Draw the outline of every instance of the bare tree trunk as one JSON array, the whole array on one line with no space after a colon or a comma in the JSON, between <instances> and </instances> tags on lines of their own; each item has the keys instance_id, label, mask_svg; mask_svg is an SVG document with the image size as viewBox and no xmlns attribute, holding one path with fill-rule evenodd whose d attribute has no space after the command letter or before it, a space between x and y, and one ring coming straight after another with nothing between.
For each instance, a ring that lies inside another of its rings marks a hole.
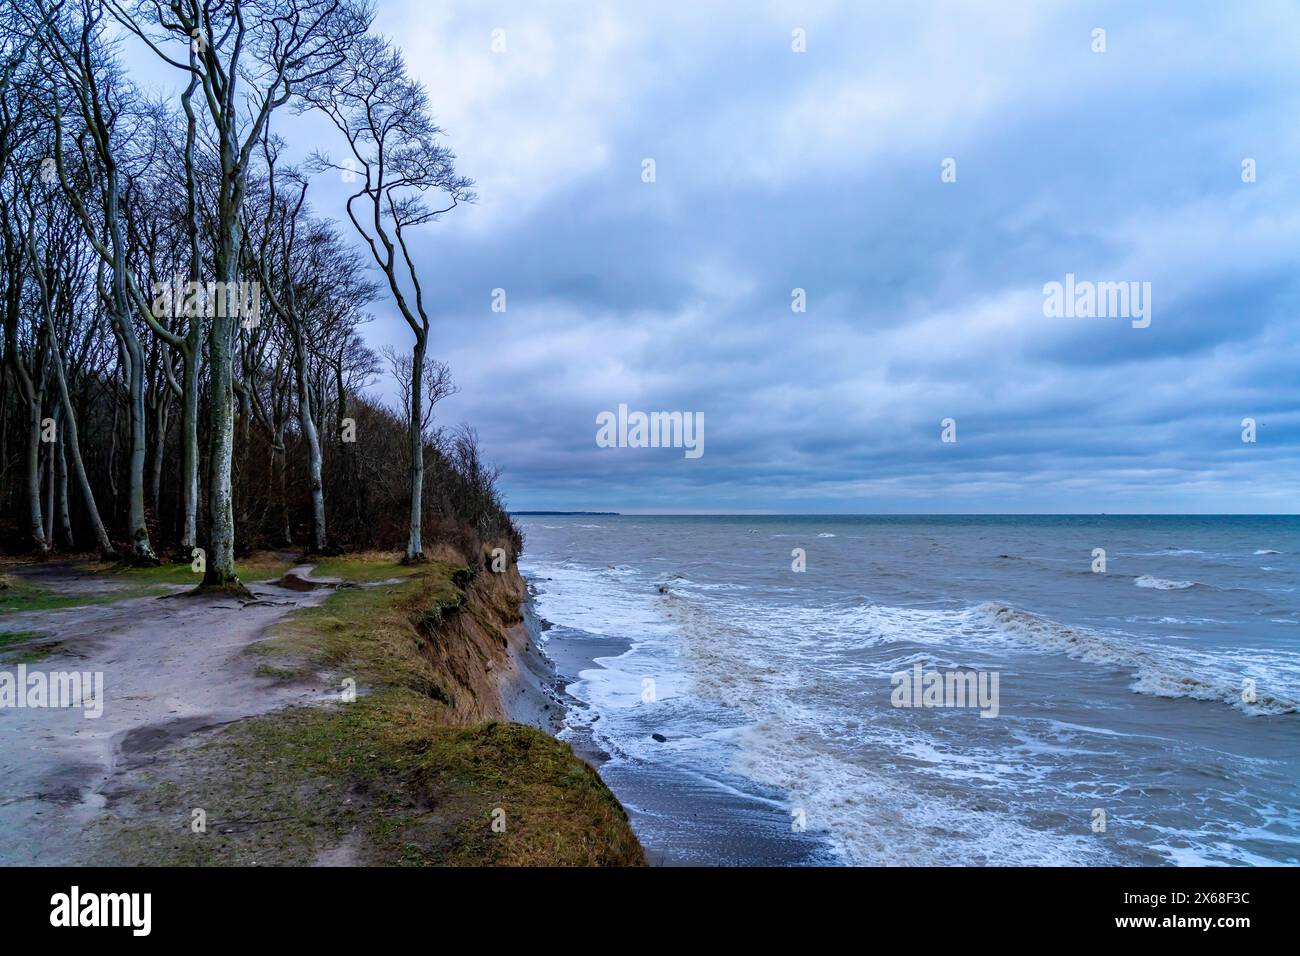
<instances>
[{"instance_id":1,"label":"bare tree trunk","mask_svg":"<svg viewBox=\"0 0 1300 956\"><path fill-rule=\"evenodd\" d=\"M44 532L44 524L42 516L39 461L41 421L40 402L32 399L28 404L29 431L26 462L30 527L34 550L42 557L49 553L49 544Z\"/></svg>"},{"instance_id":2,"label":"bare tree trunk","mask_svg":"<svg viewBox=\"0 0 1300 956\"><path fill-rule=\"evenodd\" d=\"M128 384L129 407L130 447L128 478L128 530L130 537L129 559L135 564L157 564L158 560L151 546L146 520L144 493L144 476L147 451L146 446L143 353L133 330L129 330L130 318L124 315L119 321L119 327L130 331L123 333L124 352L128 357L126 372Z\"/></svg>"},{"instance_id":3,"label":"bare tree trunk","mask_svg":"<svg viewBox=\"0 0 1300 956\"><path fill-rule=\"evenodd\" d=\"M129 537L128 560L137 565L158 564L149 538L144 505L144 480L146 453L146 435L144 389L145 357L133 324L131 300L128 291L128 256L121 218L121 192L117 162L112 149L111 120L100 105L94 85L87 82L93 73L91 46L88 39L94 25L88 20L82 27L82 47L51 45L50 50L69 72L86 84L77 102L100 162L102 179L102 224L89 214L80 192L69 182L64 164L62 114L56 98L53 114L56 167L64 193L109 276L101 295L117 340L119 359L127 388L129 448L128 471L127 529ZM57 30L49 35L58 41Z\"/></svg>"},{"instance_id":4,"label":"bare tree trunk","mask_svg":"<svg viewBox=\"0 0 1300 956\"><path fill-rule=\"evenodd\" d=\"M424 463L423 458L423 431L422 396L427 338L427 330L422 334L417 334L413 354L411 381L409 437L411 462L410 467L410 526L405 561L409 564L423 560L421 523L422 516Z\"/></svg>"},{"instance_id":5,"label":"bare tree trunk","mask_svg":"<svg viewBox=\"0 0 1300 956\"><path fill-rule=\"evenodd\" d=\"M288 487L288 461L285 437L287 420L278 410L272 425L272 438L266 494L267 506L263 511L263 518L268 510L274 510L273 519L276 525L276 540L279 545L292 546L292 534Z\"/></svg>"},{"instance_id":6,"label":"bare tree trunk","mask_svg":"<svg viewBox=\"0 0 1300 956\"><path fill-rule=\"evenodd\" d=\"M45 456L46 460L42 477L45 486L44 527L45 537L50 546L54 547L55 507L55 454L57 442L58 425L56 416L54 428L54 440L41 442L46 445Z\"/></svg>"},{"instance_id":7,"label":"bare tree trunk","mask_svg":"<svg viewBox=\"0 0 1300 956\"><path fill-rule=\"evenodd\" d=\"M312 503L312 537L310 551L314 553L323 553L326 549L326 522L322 475L322 459L321 446L313 409L313 399L307 376L305 346L301 339L301 333L295 329L295 364L300 424L308 446L309 464L309 481Z\"/></svg>"},{"instance_id":8,"label":"bare tree trunk","mask_svg":"<svg viewBox=\"0 0 1300 956\"><path fill-rule=\"evenodd\" d=\"M184 556L189 557L197 544L197 510L199 497L198 408L198 357L196 349L185 354L182 390L181 453L181 476L183 507L183 528L181 538L181 548Z\"/></svg>"},{"instance_id":9,"label":"bare tree trunk","mask_svg":"<svg viewBox=\"0 0 1300 956\"><path fill-rule=\"evenodd\" d=\"M76 541L73 531L69 503L68 488L69 484L65 433L60 429L56 461L58 517L59 517L59 532L64 547L71 551L76 551Z\"/></svg>"},{"instance_id":10,"label":"bare tree trunk","mask_svg":"<svg viewBox=\"0 0 1300 956\"><path fill-rule=\"evenodd\" d=\"M342 368L342 357L335 367L335 376L337 396L336 421L336 435L341 437L344 427L344 421L348 415L348 402Z\"/></svg>"},{"instance_id":11,"label":"bare tree trunk","mask_svg":"<svg viewBox=\"0 0 1300 956\"><path fill-rule=\"evenodd\" d=\"M157 403L155 414L155 429L153 455L150 465L149 488L150 508L157 519L159 508L161 479L166 441L169 423L169 400L165 397L160 397Z\"/></svg>"},{"instance_id":12,"label":"bare tree trunk","mask_svg":"<svg viewBox=\"0 0 1300 956\"><path fill-rule=\"evenodd\" d=\"M230 298L234 290L238 252L237 220L232 216L223 219L216 259L216 278L226 298L225 309L218 307L210 325L209 364L209 452L208 497L209 545L206 556L205 586L242 588L235 571L234 558L235 529L232 488L232 467L234 430L233 348L236 336L236 323Z\"/></svg>"},{"instance_id":13,"label":"bare tree trunk","mask_svg":"<svg viewBox=\"0 0 1300 956\"><path fill-rule=\"evenodd\" d=\"M52 358L57 386L63 411L62 430L66 429L65 447L70 448L73 470L88 514L96 544L102 557L114 556L113 548L102 521L84 465L80 450L80 443L76 415L67 384L64 362L54 331L52 320L47 310L46 319L49 337L52 344Z\"/></svg>"},{"instance_id":14,"label":"bare tree trunk","mask_svg":"<svg viewBox=\"0 0 1300 956\"><path fill-rule=\"evenodd\" d=\"M203 350L205 327L200 318L191 315L185 338L175 344L183 358L181 401L181 476L183 516L179 560L189 560L198 546L197 511L200 494L199 485L200 461L198 438L199 399L198 370ZM197 121L191 99L199 84L199 77L195 73L182 97L182 104L187 120L183 167L186 181L186 213L185 222L190 256L188 280L198 282L201 276L201 257L199 237L198 208L199 203L193 156L197 132Z\"/></svg>"},{"instance_id":15,"label":"bare tree trunk","mask_svg":"<svg viewBox=\"0 0 1300 956\"><path fill-rule=\"evenodd\" d=\"M118 449L120 404L116 387L114 387L112 394L113 413L110 431L110 441L108 479L111 501L110 514L115 518L120 514L118 480Z\"/></svg>"}]
</instances>

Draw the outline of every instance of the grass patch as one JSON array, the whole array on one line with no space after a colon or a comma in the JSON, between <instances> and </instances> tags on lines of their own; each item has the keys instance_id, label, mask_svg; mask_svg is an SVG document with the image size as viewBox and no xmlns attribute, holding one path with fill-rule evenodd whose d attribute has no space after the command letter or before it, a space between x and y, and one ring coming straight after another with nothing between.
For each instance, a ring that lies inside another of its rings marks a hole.
<instances>
[{"instance_id":1,"label":"grass patch","mask_svg":"<svg viewBox=\"0 0 1300 956\"><path fill-rule=\"evenodd\" d=\"M318 607L298 609L249 651L267 658L257 671L268 676L322 670L354 678L367 692L352 702L293 708L231 724L206 745L177 753L172 761L156 764L146 814L104 835L114 862L172 865L311 864L326 850L344 846L356 862L374 865L642 865L645 859L624 811L594 770L577 758L569 746L532 727L499 721L463 725L456 720L451 679L433 664L426 643L456 639L451 631L421 631L421 624L443 623L466 599L467 569L435 560L404 571L408 578L398 584L339 589ZM189 813L196 806L208 810L208 833L192 834ZM384 560L363 560L374 581L396 576ZM334 574L355 559L330 559Z\"/></svg>"},{"instance_id":2,"label":"grass patch","mask_svg":"<svg viewBox=\"0 0 1300 956\"><path fill-rule=\"evenodd\" d=\"M194 571L190 563L166 563L155 566L133 567L120 564L103 563L96 568L97 572L118 578L136 588L146 589L169 585L184 585L195 586L202 582L202 573ZM268 580L279 577L292 567L294 562L283 559L273 552L258 552L236 561L236 574L244 583Z\"/></svg>"},{"instance_id":3,"label":"grass patch","mask_svg":"<svg viewBox=\"0 0 1300 956\"><path fill-rule=\"evenodd\" d=\"M465 599L454 581L463 569L447 562L430 562L413 571L404 567L406 579L396 584L338 589L319 606L298 609L270 631L267 638L249 647L248 653L292 659L311 667L355 678L359 684L375 687L406 686L445 700L449 695L431 664L421 651L421 638L411 623L433 607L446 608ZM372 569L383 566L383 562L362 562ZM379 580L386 580L388 575L377 572Z\"/></svg>"},{"instance_id":4,"label":"grass patch","mask_svg":"<svg viewBox=\"0 0 1300 956\"><path fill-rule=\"evenodd\" d=\"M172 590L172 586L198 586L203 576L193 571L190 564L167 564L149 567L133 567L107 562L86 564L83 569L88 580L110 579L120 585L111 589L82 592L57 590L34 584L16 575L5 575L0 583L0 614L57 610L65 608L114 603L132 598L160 596ZM237 562L236 570L243 581L260 581L279 577L292 566L292 562L283 560L271 552L259 552Z\"/></svg>"},{"instance_id":5,"label":"grass patch","mask_svg":"<svg viewBox=\"0 0 1300 956\"><path fill-rule=\"evenodd\" d=\"M395 579L405 579L425 572L427 568L423 566L409 566L401 564L402 552L362 552L338 556L321 558L315 561L313 576L339 578L346 581L367 583Z\"/></svg>"},{"instance_id":6,"label":"grass patch","mask_svg":"<svg viewBox=\"0 0 1300 956\"><path fill-rule=\"evenodd\" d=\"M40 662L61 651L65 643L61 641L53 641L47 643L26 647L4 657L4 664L30 664Z\"/></svg>"},{"instance_id":7,"label":"grass patch","mask_svg":"<svg viewBox=\"0 0 1300 956\"><path fill-rule=\"evenodd\" d=\"M10 577L10 585L0 592L0 614L55 610L120 599L114 594L68 594L36 586L15 577Z\"/></svg>"},{"instance_id":8,"label":"grass patch","mask_svg":"<svg viewBox=\"0 0 1300 956\"><path fill-rule=\"evenodd\" d=\"M45 632L35 631L9 631L5 632L0 632L0 652L7 651L12 645L24 643L38 639L45 636Z\"/></svg>"},{"instance_id":9,"label":"grass patch","mask_svg":"<svg viewBox=\"0 0 1300 956\"><path fill-rule=\"evenodd\" d=\"M575 757L568 745L532 727L500 721L456 728L439 724L429 699L404 688L387 688L351 703L321 708L297 708L235 724L199 751L206 769L197 780L158 782L152 801L174 809L175 827L134 824L112 834L112 844L132 862L153 865L305 865L316 861L322 851L356 835L360 862L370 865L641 865L644 857L623 810L593 769ZM188 828L188 808L204 807L209 814L208 832L194 835Z\"/></svg>"},{"instance_id":10,"label":"grass patch","mask_svg":"<svg viewBox=\"0 0 1300 956\"><path fill-rule=\"evenodd\" d=\"M281 667L269 664L260 664L255 670L256 675L262 677L279 681L291 681L308 679L314 675L314 671L308 668L296 667Z\"/></svg>"},{"instance_id":11,"label":"grass patch","mask_svg":"<svg viewBox=\"0 0 1300 956\"><path fill-rule=\"evenodd\" d=\"M49 657L63 646L63 641L45 640L50 636L44 631L8 631L0 633L0 662L7 664L34 663Z\"/></svg>"}]
</instances>

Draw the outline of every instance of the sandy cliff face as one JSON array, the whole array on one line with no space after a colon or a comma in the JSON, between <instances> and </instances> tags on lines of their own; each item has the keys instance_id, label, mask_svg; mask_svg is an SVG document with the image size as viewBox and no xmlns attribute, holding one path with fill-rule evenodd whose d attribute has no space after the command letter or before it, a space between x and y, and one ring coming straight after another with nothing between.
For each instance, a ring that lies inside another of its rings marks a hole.
<instances>
[{"instance_id":1,"label":"sandy cliff face","mask_svg":"<svg viewBox=\"0 0 1300 956\"><path fill-rule=\"evenodd\" d=\"M436 557L470 569L452 577L460 595L417 616L425 657L445 682L451 719L457 723L473 723L488 720L511 720L555 731L561 711L549 666L536 647L524 623L522 609L527 587L517 568L514 555L507 552L507 565L503 571L492 571L491 549L497 545L488 545L479 561L468 560L459 552L444 548Z\"/></svg>"}]
</instances>

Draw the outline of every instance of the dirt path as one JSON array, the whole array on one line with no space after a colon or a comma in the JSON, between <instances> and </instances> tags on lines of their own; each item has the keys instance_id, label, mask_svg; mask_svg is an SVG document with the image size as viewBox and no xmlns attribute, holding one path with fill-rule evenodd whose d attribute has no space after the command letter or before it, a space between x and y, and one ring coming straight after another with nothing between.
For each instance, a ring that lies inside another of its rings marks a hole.
<instances>
[{"instance_id":1,"label":"dirt path","mask_svg":"<svg viewBox=\"0 0 1300 956\"><path fill-rule=\"evenodd\" d=\"M226 723L295 703L323 698L326 689L257 676L257 659L242 651L294 608L321 604L331 589L261 583L250 586L257 601L183 596L132 598L113 603L10 614L0 618L0 629L43 631L63 644L55 655L27 666L27 671L103 673L103 714L93 720L80 708L0 708L0 865L55 865L83 863L90 844L85 828L104 811L116 793L131 789L131 771L163 749ZM20 571L22 578L52 589L88 593L89 578L65 567L36 568ZM290 573L304 580L328 583L310 576L310 566L303 564ZM0 670L16 672L16 665L0 665Z\"/></svg>"}]
</instances>

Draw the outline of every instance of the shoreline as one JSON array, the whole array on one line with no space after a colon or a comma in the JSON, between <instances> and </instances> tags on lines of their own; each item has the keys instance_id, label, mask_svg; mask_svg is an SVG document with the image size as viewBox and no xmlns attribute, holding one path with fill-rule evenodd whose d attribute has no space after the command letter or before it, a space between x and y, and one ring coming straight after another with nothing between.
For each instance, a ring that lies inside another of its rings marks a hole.
<instances>
[{"instance_id":1,"label":"shoreline","mask_svg":"<svg viewBox=\"0 0 1300 956\"><path fill-rule=\"evenodd\" d=\"M843 864L824 835L813 831L793 832L787 795L751 782L753 792L740 790L673 764L670 758L653 765L610 754L594 738L593 728L602 716L596 713L590 721L572 722L566 719L573 709L588 711L590 706L570 692L585 670L605 669L601 661L620 657L634 649L632 640L580 631L543 618L536 605L537 588L531 575L521 573L526 591L521 607L530 646L537 649L545 678L532 688L532 694L545 694L556 703L547 714L553 715L559 730L542 727L570 745L576 755L595 770L628 814L629 820L651 866L834 866Z\"/></svg>"}]
</instances>

